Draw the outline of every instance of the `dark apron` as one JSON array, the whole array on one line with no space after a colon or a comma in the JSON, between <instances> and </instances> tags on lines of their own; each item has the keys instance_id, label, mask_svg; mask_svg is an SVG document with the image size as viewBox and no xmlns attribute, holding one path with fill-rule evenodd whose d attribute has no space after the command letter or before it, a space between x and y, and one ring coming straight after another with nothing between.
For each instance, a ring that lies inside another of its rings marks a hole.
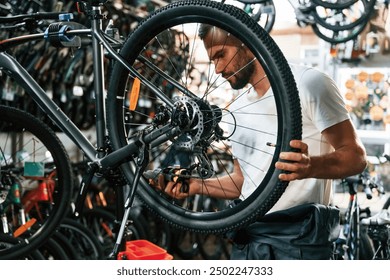
<instances>
[{"instance_id":1,"label":"dark apron","mask_svg":"<svg viewBox=\"0 0 390 280\"><path fill-rule=\"evenodd\" d=\"M240 260L268 260L272 259L277 260L290 260L294 259L309 260L318 260L331 259L332 253L332 242L338 238L340 229L339 220L339 208L317 204L305 204L284 210L271 213L266 215L257 221L245 228L233 233L231 236L233 244L231 259Z\"/></svg>"}]
</instances>

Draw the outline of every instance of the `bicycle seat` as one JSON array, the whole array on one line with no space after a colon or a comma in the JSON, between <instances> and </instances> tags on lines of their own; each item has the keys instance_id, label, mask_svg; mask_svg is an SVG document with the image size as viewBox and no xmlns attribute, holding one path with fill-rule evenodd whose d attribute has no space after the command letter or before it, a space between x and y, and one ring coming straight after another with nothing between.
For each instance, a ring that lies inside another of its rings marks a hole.
<instances>
[{"instance_id":1,"label":"bicycle seat","mask_svg":"<svg viewBox=\"0 0 390 280\"><path fill-rule=\"evenodd\" d=\"M390 211L387 209L382 209L380 212L375 215L371 217L362 219L361 222L362 225L383 225L390 224Z\"/></svg>"}]
</instances>

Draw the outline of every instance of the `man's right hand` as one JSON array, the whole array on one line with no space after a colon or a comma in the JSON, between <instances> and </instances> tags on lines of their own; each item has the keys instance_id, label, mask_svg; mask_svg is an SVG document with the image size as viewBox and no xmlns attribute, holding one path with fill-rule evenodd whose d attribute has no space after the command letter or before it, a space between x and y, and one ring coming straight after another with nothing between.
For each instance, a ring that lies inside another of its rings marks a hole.
<instances>
[{"instance_id":1,"label":"man's right hand","mask_svg":"<svg viewBox=\"0 0 390 280\"><path fill-rule=\"evenodd\" d=\"M197 194L197 190L199 189L199 183L194 179L183 179L179 174L185 172L185 169L178 169L172 173L168 175L164 174L160 170L156 178L150 178L150 171L148 176L144 176L149 179L149 184L159 190L174 198L179 199L183 199L193 195Z\"/></svg>"}]
</instances>

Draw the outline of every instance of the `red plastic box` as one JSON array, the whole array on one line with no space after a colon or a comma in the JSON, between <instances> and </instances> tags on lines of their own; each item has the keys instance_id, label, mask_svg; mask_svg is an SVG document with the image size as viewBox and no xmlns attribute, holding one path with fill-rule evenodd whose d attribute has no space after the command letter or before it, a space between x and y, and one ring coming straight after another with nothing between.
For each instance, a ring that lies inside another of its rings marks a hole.
<instances>
[{"instance_id":1,"label":"red plastic box","mask_svg":"<svg viewBox=\"0 0 390 280\"><path fill-rule=\"evenodd\" d=\"M172 260L174 256L168 254L166 250L154 244L147 240L135 240L131 241L126 241L126 250L119 253L117 259L120 260Z\"/></svg>"}]
</instances>

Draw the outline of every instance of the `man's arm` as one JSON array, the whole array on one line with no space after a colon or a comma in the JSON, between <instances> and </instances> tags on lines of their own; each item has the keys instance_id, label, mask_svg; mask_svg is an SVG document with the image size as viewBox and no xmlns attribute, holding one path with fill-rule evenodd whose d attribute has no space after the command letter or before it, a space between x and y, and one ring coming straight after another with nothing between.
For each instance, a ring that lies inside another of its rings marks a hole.
<instances>
[{"instance_id":1,"label":"man's arm","mask_svg":"<svg viewBox=\"0 0 390 280\"><path fill-rule=\"evenodd\" d=\"M333 147L335 151L321 156L310 156L308 153L308 147L304 142L297 140L292 140L290 143L291 147L300 149L301 153L287 152L280 153L280 159L286 160L292 162L276 162L276 168L283 170L290 171L290 174L281 174L279 178L286 181L290 181L307 178L332 179L338 179L343 178L361 173L366 168L366 154L365 149L361 142L358 138L355 130L350 120L346 120L324 130L322 134Z\"/></svg>"},{"instance_id":2,"label":"man's arm","mask_svg":"<svg viewBox=\"0 0 390 280\"><path fill-rule=\"evenodd\" d=\"M202 194L217 198L228 199L234 199L240 197L243 180L243 176L237 160L234 160L234 168L233 172L227 175L221 177L203 180L199 179L191 179L189 182L189 192L185 193L180 191L181 183L165 182L162 174L159 178L159 183L156 187L162 190L167 194L178 199L182 199L197 194Z\"/></svg>"}]
</instances>

